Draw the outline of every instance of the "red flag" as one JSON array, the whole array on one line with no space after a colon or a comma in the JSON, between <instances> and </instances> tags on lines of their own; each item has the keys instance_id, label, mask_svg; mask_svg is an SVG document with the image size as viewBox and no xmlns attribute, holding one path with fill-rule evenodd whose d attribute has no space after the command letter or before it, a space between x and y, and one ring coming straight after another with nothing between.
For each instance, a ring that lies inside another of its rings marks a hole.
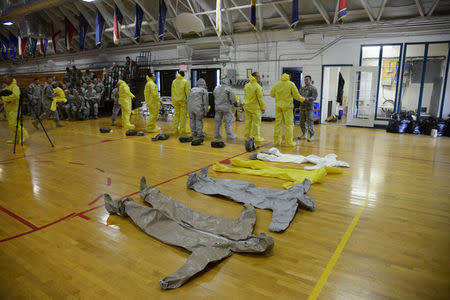
<instances>
[{"instance_id":1,"label":"red flag","mask_svg":"<svg viewBox=\"0 0 450 300\"><path fill-rule=\"evenodd\" d=\"M57 35L59 35L61 31L59 29L59 31L55 33L53 24L52 27L52 42L54 50L55 55L57 53L56 50L56 39Z\"/></svg>"}]
</instances>

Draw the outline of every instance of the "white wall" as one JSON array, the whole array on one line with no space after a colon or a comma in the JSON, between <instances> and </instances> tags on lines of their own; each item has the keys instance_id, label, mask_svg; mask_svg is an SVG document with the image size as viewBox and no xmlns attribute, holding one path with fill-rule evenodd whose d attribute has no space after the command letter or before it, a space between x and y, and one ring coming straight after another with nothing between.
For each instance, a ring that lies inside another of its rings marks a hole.
<instances>
[{"instance_id":1,"label":"white wall","mask_svg":"<svg viewBox=\"0 0 450 300\"><path fill-rule=\"evenodd\" d=\"M355 66L359 65L361 44L370 44L439 41L445 41L450 40L450 34L443 35L409 36L405 34L392 37L373 36L357 37L331 37L325 36L321 44L307 44L298 39L293 39L291 34L281 31L290 41L281 41L263 42L257 35L252 33L236 35L234 46L228 55L229 61L223 63L217 62L205 63L204 66L216 67L220 66L225 69L236 69L237 79L243 79L247 77L247 69L260 72L263 82L264 99L268 107L266 115L274 117L274 101L269 95L271 86L280 78L283 67L302 67L304 75L311 75L315 86L319 93L317 101L320 101L320 89L323 64L351 64ZM75 64L84 70L87 66L92 69L99 68L105 65L109 65L114 61L123 62L126 56L134 57L141 51L146 49L152 51L152 58L155 70L176 68L181 64L188 64L188 68L197 68L198 66L191 66L188 57L180 57L175 44L163 43L151 47L139 46L120 47L113 49L97 50L69 56L63 55L57 55L51 56L47 59L31 59L27 62L13 65L3 63L0 67L0 73L13 71L19 73L46 72L63 71L67 65ZM445 116L450 113L450 84L447 84L444 111ZM272 33L274 38L282 39L284 35ZM243 95L243 89L237 89L236 94ZM385 120L377 123L386 124Z\"/></svg>"}]
</instances>

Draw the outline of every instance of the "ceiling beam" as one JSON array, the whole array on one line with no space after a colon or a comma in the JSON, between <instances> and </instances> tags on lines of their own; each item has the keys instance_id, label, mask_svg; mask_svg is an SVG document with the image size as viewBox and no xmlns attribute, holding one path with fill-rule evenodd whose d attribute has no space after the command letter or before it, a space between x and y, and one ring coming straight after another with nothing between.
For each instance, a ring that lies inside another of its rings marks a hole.
<instances>
[{"instance_id":1,"label":"ceiling beam","mask_svg":"<svg viewBox=\"0 0 450 300\"><path fill-rule=\"evenodd\" d=\"M175 18L177 17L177 14L175 8L174 8L171 0L165 0L165 1L168 5L172 13ZM176 33L176 37L175 38L181 39L181 33L177 30L175 25L173 24L174 29ZM169 23L170 22L166 22L168 26Z\"/></svg>"},{"instance_id":2,"label":"ceiling beam","mask_svg":"<svg viewBox=\"0 0 450 300\"><path fill-rule=\"evenodd\" d=\"M256 7L257 11L258 21L258 26L257 26L259 31L261 31L263 30L264 20L263 11L263 7L264 6L260 5ZM261 4L262 2L262 0L258 0L258 3Z\"/></svg>"},{"instance_id":3,"label":"ceiling beam","mask_svg":"<svg viewBox=\"0 0 450 300\"><path fill-rule=\"evenodd\" d=\"M232 20L232 16L230 11L227 9L230 7L230 3L229 0L224 0L224 5L226 9L225 12L227 20L227 22L229 29L230 34L233 34L234 28Z\"/></svg>"},{"instance_id":4,"label":"ceiling beam","mask_svg":"<svg viewBox=\"0 0 450 300\"><path fill-rule=\"evenodd\" d=\"M250 21L249 17L245 14L243 13L242 8L245 8L242 6L237 6L234 0L230 0L234 7L228 9L228 10L237 9L244 18L248 23L251 28ZM244 7L250 8L251 5L247 5ZM211 12L205 12L202 14L207 14Z\"/></svg>"},{"instance_id":5,"label":"ceiling beam","mask_svg":"<svg viewBox=\"0 0 450 300\"><path fill-rule=\"evenodd\" d=\"M368 3L367 0L360 0L361 3L366 11L369 18L372 23L374 20L373 14L371 8Z\"/></svg>"},{"instance_id":6,"label":"ceiling beam","mask_svg":"<svg viewBox=\"0 0 450 300\"><path fill-rule=\"evenodd\" d=\"M338 18L339 4L339 0L336 0L336 6L333 20L333 24L336 24Z\"/></svg>"},{"instance_id":7,"label":"ceiling beam","mask_svg":"<svg viewBox=\"0 0 450 300\"><path fill-rule=\"evenodd\" d=\"M388 0L383 0L383 1L377 16L377 21L380 21L381 18L385 8L386 4L387 4Z\"/></svg>"},{"instance_id":8,"label":"ceiling beam","mask_svg":"<svg viewBox=\"0 0 450 300\"><path fill-rule=\"evenodd\" d=\"M329 24L331 23L330 20L328 13L322 4L320 0L313 0L313 2L319 12L322 16L326 23Z\"/></svg>"},{"instance_id":9,"label":"ceiling beam","mask_svg":"<svg viewBox=\"0 0 450 300\"><path fill-rule=\"evenodd\" d=\"M416 5L420 15L421 16L423 17L424 15L424 10L422 5L421 0L415 0Z\"/></svg>"},{"instance_id":10,"label":"ceiling beam","mask_svg":"<svg viewBox=\"0 0 450 300\"><path fill-rule=\"evenodd\" d=\"M431 16L436 8L439 2L439 0L435 0L433 4L427 14L427 16Z\"/></svg>"}]
</instances>

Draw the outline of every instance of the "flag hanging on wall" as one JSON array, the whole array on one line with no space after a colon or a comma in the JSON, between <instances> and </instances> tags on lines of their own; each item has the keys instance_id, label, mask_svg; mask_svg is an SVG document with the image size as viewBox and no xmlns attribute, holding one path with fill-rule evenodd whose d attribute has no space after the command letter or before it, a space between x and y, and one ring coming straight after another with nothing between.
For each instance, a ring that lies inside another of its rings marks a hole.
<instances>
[{"instance_id":1,"label":"flag hanging on wall","mask_svg":"<svg viewBox=\"0 0 450 300\"><path fill-rule=\"evenodd\" d=\"M113 42L116 46L117 45L119 44L120 34L120 25L121 25L123 20L123 16L120 11L116 4L114 8L114 23L113 38Z\"/></svg>"},{"instance_id":2,"label":"flag hanging on wall","mask_svg":"<svg viewBox=\"0 0 450 300\"><path fill-rule=\"evenodd\" d=\"M292 5L291 22L290 28L293 29L294 29L297 24L299 19L298 17L299 1L297 0L293 0Z\"/></svg>"},{"instance_id":3,"label":"flag hanging on wall","mask_svg":"<svg viewBox=\"0 0 450 300\"><path fill-rule=\"evenodd\" d=\"M9 37L10 43L10 57L14 59L16 59L16 50L18 47L18 40L12 33L8 34L11 36Z\"/></svg>"},{"instance_id":4,"label":"flag hanging on wall","mask_svg":"<svg viewBox=\"0 0 450 300\"><path fill-rule=\"evenodd\" d=\"M37 46L37 39L33 38L31 38L31 52L34 58L36 52Z\"/></svg>"},{"instance_id":5,"label":"flag hanging on wall","mask_svg":"<svg viewBox=\"0 0 450 300\"><path fill-rule=\"evenodd\" d=\"M158 32L158 36L160 40L164 41L164 37L165 21L167 8L165 4L164 0L160 0L159 3L159 13Z\"/></svg>"},{"instance_id":6,"label":"flag hanging on wall","mask_svg":"<svg viewBox=\"0 0 450 300\"><path fill-rule=\"evenodd\" d=\"M61 31L60 30L56 32L54 30L54 26L52 23L52 42L55 55L57 52L56 38L60 33Z\"/></svg>"},{"instance_id":7,"label":"flag hanging on wall","mask_svg":"<svg viewBox=\"0 0 450 300\"><path fill-rule=\"evenodd\" d=\"M339 0L338 16L337 21L339 24L343 24L344 18L346 17L347 13L347 9L346 0Z\"/></svg>"},{"instance_id":8,"label":"flag hanging on wall","mask_svg":"<svg viewBox=\"0 0 450 300\"><path fill-rule=\"evenodd\" d=\"M252 29L257 30L256 27L256 0L251 0L250 15L250 25L254 28Z\"/></svg>"},{"instance_id":9,"label":"flag hanging on wall","mask_svg":"<svg viewBox=\"0 0 450 300\"><path fill-rule=\"evenodd\" d=\"M143 17L143 11L141 7L137 4L136 5L136 10L135 23L135 27L134 38L136 43L138 43L140 42L141 34L141 28Z\"/></svg>"},{"instance_id":10,"label":"flag hanging on wall","mask_svg":"<svg viewBox=\"0 0 450 300\"><path fill-rule=\"evenodd\" d=\"M2 46L2 55L4 60L7 60L8 58L9 42L9 40L5 37L2 35L0 35Z\"/></svg>"},{"instance_id":11,"label":"flag hanging on wall","mask_svg":"<svg viewBox=\"0 0 450 300\"><path fill-rule=\"evenodd\" d=\"M24 58L24 54L27 41L27 38L23 38L19 35L17 39L18 41L18 48L17 46L19 56L23 59Z\"/></svg>"},{"instance_id":12,"label":"flag hanging on wall","mask_svg":"<svg viewBox=\"0 0 450 300\"><path fill-rule=\"evenodd\" d=\"M44 57L46 56L46 52L48 43L48 39L42 39L41 37L40 42L40 52Z\"/></svg>"},{"instance_id":13,"label":"flag hanging on wall","mask_svg":"<svg viewBox=\"0 0 450 300\"><path fill-rule=\"evenodd\" d=\"M65 18L65 44L67 51L70 51L72 39L75 28L67 18Z\"/></svg>"},{"instance_id":14,"label":"flag hanging on wall","mask_svg":"<svg viewBox=\"0 0 450 300\"><path fill-rule=\"evenodd\" d=\"M79 36L80 50L84 50L85 46L85 40L88 28L88 23L86 19L85 19L83 15L80 15L79 18Z\"/></svg>"},{"instance_id":15,"label":"flag hanging on wall","mask_svg":"<svg viewBox=\"0 0 450 300\"><path fill-rule=\"evenodd\" d=\"M221 0L216 0L216 25L215 29L218 36L220 37L222 33L222 27L221 10Z\"/></svg>"},{"instance_id":16,"label":"flag hanging on wall","mask_svg":"<svg viewBox=\"0 0 450 300\"><path fill-rule=\"evenodd\" d=\"M102 45L102 35L104 27L104 23L105 21L103 17L99 11L97 9L96 18L96 45L97 47L101 47Z\"/></svg>"}]
</instances>

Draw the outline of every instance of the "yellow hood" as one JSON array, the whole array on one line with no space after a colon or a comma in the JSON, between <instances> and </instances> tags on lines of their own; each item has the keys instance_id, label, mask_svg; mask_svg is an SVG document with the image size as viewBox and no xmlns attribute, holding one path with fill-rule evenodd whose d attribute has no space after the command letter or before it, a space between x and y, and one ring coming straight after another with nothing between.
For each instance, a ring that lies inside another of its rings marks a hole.
<instances>
[{"instance_id":1,"label":"yellow hood","mask_svg":"<svg viewBox=\"0 0 450 300\"><path fill-rule=\"evenodd\" d=\"M255 76L254 78L251 74L249 77L250 82L252 83L257 82Z\"/></svg>"},{"instance_id":2,"label":"yellow hood","mask_svg":"<svg viewBox=\"0 0 450 300\"><path fill-rule=\"evenodd\" d=\"M11 85L17 85L17 83L16 79L13 79Z\"/></svg>"},{"instance_id":3,"label":"yellow hood","mask_svg":"<svg viewBox=\"0 0 450 300\"><path fill-rule=\"evenodd\" d=\"M153 81L152 78L150 78L147 74L146 77L147 82L152 81Z\"/></svg>"},{"instance_id":4,"label":"yellow hood","mask_svg":"<svg viewBox=\"0 0 450 300\"><path fill-rule=\"evenodd\" d=\"M282 81L289 81L290 80L290 76L288 74L284 73L281 78Z\"/></svg>"},{"instance_id":5,"label":"yellow hood","mask_svg":"<svg viewBox=\"0 0 450 300\"><path fill-rule=\"evenodd\" d=\"M118 80L118 81L121 86L124 82L126 85L126 82L122 80Z\"/></svg>"},{"instance_id":6,"label":"yellow hood","mask_svg":"<svg viewBox=\"0 0 450 300\"><path fill-rule=\"evenodd\" d=\"M176 76L177 79L184 79L184 77L179 73L177 73Z\"/></svg>"}]
</instances>

